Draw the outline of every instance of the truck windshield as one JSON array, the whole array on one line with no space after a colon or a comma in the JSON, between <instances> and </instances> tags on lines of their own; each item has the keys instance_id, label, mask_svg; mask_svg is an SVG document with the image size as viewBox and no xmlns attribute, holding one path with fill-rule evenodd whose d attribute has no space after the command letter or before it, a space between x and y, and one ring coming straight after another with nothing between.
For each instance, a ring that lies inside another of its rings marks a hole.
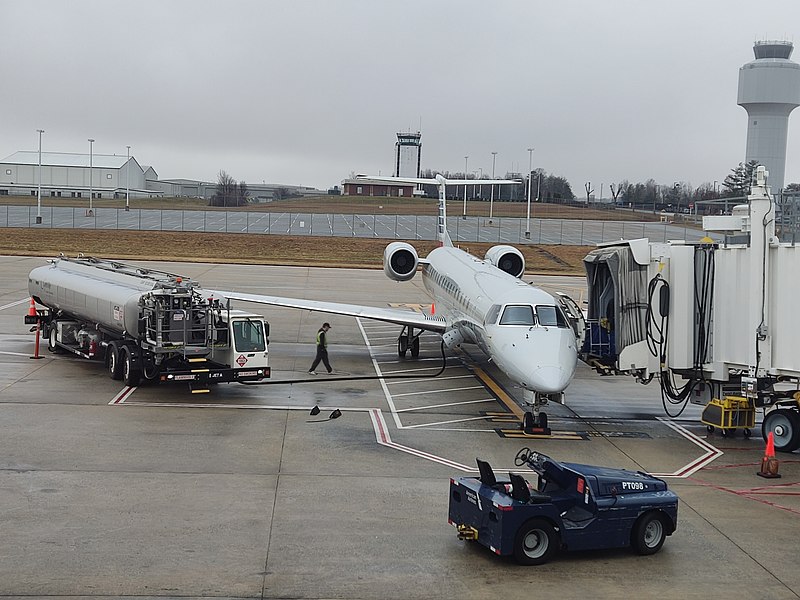
<instances>
[{"instance_id":1,"label":"truck windshield","mask_svg":"<svg viewBox=\"0 0 800 600\"><path fill-rule=\"evenodd\" d=\"M232 324L235 348L239 352L258 352L265 351L266 347L262 321L252 320L235 320Z\"/></svg>"}]
</instances>

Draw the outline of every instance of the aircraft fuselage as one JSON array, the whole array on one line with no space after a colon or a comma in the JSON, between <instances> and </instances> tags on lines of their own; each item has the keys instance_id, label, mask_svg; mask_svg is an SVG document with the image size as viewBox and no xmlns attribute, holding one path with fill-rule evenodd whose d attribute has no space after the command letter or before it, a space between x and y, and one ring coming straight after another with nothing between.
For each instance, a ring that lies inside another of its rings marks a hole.
<instances>
[{"instance_id":1,"label":"aircraft fuselage","mask_svg":"<svg viewBox=\"0 0 800 600\"><path fill-rule=\"evenodd\" d=\"M423 285L434 299L437 316L444 317L448 325L443 337L447 345L457 345L462 342L476 343L509 377L525 389L542 394L562 393L572 379L577 361L577 352L575 336L555 298L546 292L504 272L493 265L454 247L444 246L433 250L422 265Z\"/></svg>"}]
</instances>

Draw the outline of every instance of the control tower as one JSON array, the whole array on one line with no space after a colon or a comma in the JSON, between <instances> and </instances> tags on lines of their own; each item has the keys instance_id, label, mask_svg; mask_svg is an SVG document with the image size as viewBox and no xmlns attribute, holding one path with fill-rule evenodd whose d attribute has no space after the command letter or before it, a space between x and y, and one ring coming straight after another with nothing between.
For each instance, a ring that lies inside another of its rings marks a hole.
<instances>
[{"instance_id":1,"label":"control tower","mask_svg":"<svg viewBox=\"0 0 800 600\"><path fill-rule=\"evenodd\" d=\"M790 60L793 49L792 41L757 41L754 45L755 60L740 67L737 103L748 112L748 124L746 150L746 161L755 160L764 165L769 173L770 188L776 192L783 188L786 157L788 118L792 110L800 105L800 65Z\"/></svg>"},{"instance_id":2,"label":"control tower","mask_svg":"<svg viewBox=\"0 0 800 600\"><path fill-rule=\"evenodd\" d=\"M421 133L418 131L413 133L397 133L397 137L395 157L395 177L403 177L420 178L421 152Z\"/></svg>"}]
</instances>

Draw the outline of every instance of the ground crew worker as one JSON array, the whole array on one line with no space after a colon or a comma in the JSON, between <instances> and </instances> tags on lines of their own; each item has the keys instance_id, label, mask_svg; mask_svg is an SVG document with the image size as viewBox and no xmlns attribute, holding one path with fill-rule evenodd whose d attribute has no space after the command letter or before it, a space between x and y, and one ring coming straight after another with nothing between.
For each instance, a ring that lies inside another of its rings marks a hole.
<instances>
[{"instance_id":1,"label":"ground crew worker","mask_svg":"<svg viewBox=\"0 0 800 600\"><path fill-rule=\"evenodd\" d=\"M333 370L329 362L327 348L327 333L330 328L330 323L325 322L319 330L318 330L316 338L316 356L308 372L312 375L317 375L315 370L321 360L327 370L328 374L332 374Z\"/></svg>"}]
</instances>

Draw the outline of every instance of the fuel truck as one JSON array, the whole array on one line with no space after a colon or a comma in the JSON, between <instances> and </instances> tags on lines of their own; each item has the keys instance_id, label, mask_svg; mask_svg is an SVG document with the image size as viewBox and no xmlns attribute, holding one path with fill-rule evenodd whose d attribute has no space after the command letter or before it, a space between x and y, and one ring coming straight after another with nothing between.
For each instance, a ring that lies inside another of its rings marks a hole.
<instances>
[{"instance_id":1,"label":"fuel truck","mask_svg":"<svg viewBox=\"0 0 800 600\"><path fill-rule=\"evenodd\" d=\"M203 291L192 279L173 274L114 261L90 257L69 258L62 256L30 271L28 289L34 301L46 308L26 317L26 323L37 324L52 353L69 352L90 360L103 361L112 379L121 380L128 386L136 386L143 382L187 382L193 394L207 392L211 384L223 382L254 382L269 378L268 347L269 324L260 316L231 308L228 300Z\"/></svg>"}]
</instances>

